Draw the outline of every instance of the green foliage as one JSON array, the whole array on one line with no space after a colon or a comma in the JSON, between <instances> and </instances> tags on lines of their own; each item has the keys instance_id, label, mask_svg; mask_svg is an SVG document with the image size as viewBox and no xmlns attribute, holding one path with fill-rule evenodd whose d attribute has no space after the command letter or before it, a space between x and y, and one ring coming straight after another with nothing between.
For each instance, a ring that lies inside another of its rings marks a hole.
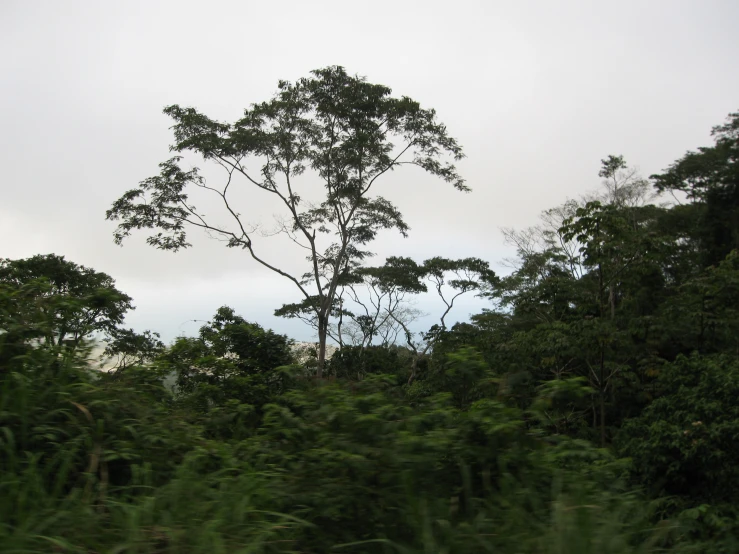
<instances>
[{"instance_id":1,"label":"green foliage","mask_svg":"<svg viewBox=\"0 0 739 554\"><path fill-rule=\"evenodd\" d=\"M274 394L255 433L243 435L229 431L243 404L234 400L216 407L219 415L206 420L205 432L218 440L207 440L202 428L185 423L188 404L174 399L160 383L167 367L129 368L112 375L94 375L78 358L68 357L60 369L49 369L57 354L51 349L34 347L2 380L0 484L8 501L2 504L1 551L48 552L49 548L72 552L107 551L132 552L311 552L444 551L485 552L496 550L523 552L560 551L575 538L582 552L607 542L611 552L626 552L638 546L646 551L653 538L636 498L602 488L619 474L611 459L583 442L559 440L549 444L521 411L494 399L483 399L458 410L455 394L432 394L410 403L396 378L376 375L345 384L295 383L293 390ZM462 351L450 357L449 375L482 367L478 354ZM198 396L197 388L180 396Z\"/></svg>"},{"instance_id":2,"label":"green foliage","mask_svg":"<svg viewBox=\"0 0 739 554\"><path fill-rule=\"evenodd\" d=\"M248 322L240 316L236 315L232 309L224 306L218 309L211 322L200 329L199 338L212 355L222 357L227 356L235 360L240 371L250 374L266 372L278 367L288 365L293 362L290 350L291 342L286 336L277 334L270 330L266 330L257 324Z\"/></svg>"},{"instance_id":3,"label":"green foliage","mask_svg":"<svg viewBox=\"0 0 739 554\"><path fill-rule=\"evenodd\" d=\"M530 409L542 426L557 435L562 434L578 434L578 430L584 425L583 409L587 407L587 400L593 391L586 383L586 379L579 377L546 381L538 387L537 395L531 405Z\"/></svg>"},{"instance_id":4,"label":"green foliage","mask_svg":"<svg viewBox=\"0 0 739 554\"><path fill-rule=\"evenodd\" d=\"M709 267L693 277L678 285L675 295L666 301L662 307L664 319L663 333L669 337L672 348L679 353L688 354L695 350L704 353L732 352L739 353L739 250L734 250L716 266Z\"/></svg>"},{"instance_id":5,"label":"green foliage","mask_svg":"<svg viewBox=\"0 0 739 554\"><path fill-rule=\"evenodd\" d=\"M361 380L368 375L382 374L403 376L408 372L410 365L410 355L407 350L396 346L370 346L365 347L357 346L345 346L333 354L328 366L328 374L341 379Z\"/></svg>"},{"instance_id":6,"label":"green foliage","mask_svg":"<svg viewBox=\"0 0 739 554\"><path fill-rule=\"evenodd\" d=\"M496 388L497 381L494 377L488 365L480 353L472 347L466 346L457 350L447 353L443 362L435 365L432 370L428 380L439 389L451 394L454 404L461 409L466 409L474 401L492 393Z\"/></svg>"},{"instance_id":7,"label":"green foliage","mask_svg":"<svg viewBox=\"0 0 739 554\"><path fill-rule=\"evenodd\" d=\"M347 387L336 384L290 393L269 408L256 438L242 444L257 467L280 468L284 473L276 489L281 509L295 508L299 516L314 525L302 529L298 543L304 551L327 551L334 545L352 552L377 552L380 547L392 552L450 551L484 552L499 548L538 553L547 533L583 532L583 521L573 521L562 512L562 529L555 532L547 526L552 516L549 502L556 498L562 507L572 505L571 494L594 499L601 485L615 478L607 456L583 442L566 441L549 446L527 427L522 413L495 400L480 400L463 412L454 407L449 395L435 395L412 407L401 402L393 379L374 376ZM601 508L612 514L626 505L605 493L583 518L593 525ZM610 525L606 534L590 529L581 539L583 552L609 537L617 527ZM616 552L627 552L635 543L632 537L624 536ZM644 525L644 520L632 519L626 524L620 515L616 526ZM588 479L583 482L584 468L590 467Z\"/></svg>"},{"instance_id":8,"label":"green foliage","mask_svg":"<svg viewBox=\"0 0 739 554\"><path fill-rule=\"evenodd\" d=\"M619 434L617 445L622 453L633 460L633 479L648 490L654 497L662 497L662 513L683 519L687 537L703 545L709 552L733 552L739 545L736 539L739 534L738 515L736 507L739 497L733 485L739 478L737 438L739 434L739 408L736 401L739 390L739 363L735 356L717 355L705 356L695 355L688 357L679 356L676 361L661 368L657 383L662 396L649 405L640 416L626 422Z\"/></svg>"},{"instance_id":9,"label":"green foliage","mask_svg":"<svg viewBox=\"0 0 739 554\"><path fill-rule=\"evenodd\" d=\"M0 259L0 286L5 289L3 314L17 316L23 314L30 318L24 325L24 339L43 340L49 344L76 346L95 333L112 333L122 321L126 312L132 309L131 298L115 288L115 281L108 275L66 260L61 256L50 254L20 260ZM39 317L42 312L47 315L42 322Z\"/></svg>"},{"instance_id":10,"label":"green foliage","mask_svg":"<svg viewBox=\"0 0 739 554\"><path fill-rule=\"evenodd\" d=\"M655 493L689 497L694 501L710 503L737 501L737 490L726 485L739 479L739 469L735 462L739 453L736 438L739 431L739 406L736 401L739 390L739 362L735 357L721 356L696 356L680 357L674 362L662 367L657 382L661 396L647 407L640 417L628 421L622 432L623 452L634 460L634 470L640 482L653 489Z\"/></svg>"},{"instance_id":11,"label":"green foliage","mask_svg":"<svg viewBox=\"0 0 739 554\"><path fill-rule=\"evenodd\" d=\"M725 257L731 250L739 248L739 163L739 113L731 113L724 125L716 126L712 131L716 145L710 147L700 147L697 152L688 152L668 168L664 173L652 176L656 188L661 191L679 191L686 194L689 199L693 200L697 209L690 211L693 218L690 236L700 249L701 262L705 266L716 264Z\"/></svg>"},{"instance_id":12,"label":"green foliage","mask_svg":"<svg viewBox=\"0 0 739 554\"><path fill-rule=\"evenodd\" d=\"M154 366L175 377L178 404L183 406L192 421L204 425L207 436L237 438L250 434L259 423L262 407L290 387L300 369L295 365L290 348L292 342L284 336L245 320L228 307L221 307L210 322L201 328L198 337L181 337L155 360Z\"/></svg>"}]
</instances>

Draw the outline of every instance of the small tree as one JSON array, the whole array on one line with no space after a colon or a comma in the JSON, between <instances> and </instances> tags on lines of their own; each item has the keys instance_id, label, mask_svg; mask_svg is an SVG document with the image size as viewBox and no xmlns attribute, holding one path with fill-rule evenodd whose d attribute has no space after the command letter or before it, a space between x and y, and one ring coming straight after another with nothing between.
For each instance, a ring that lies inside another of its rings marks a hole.
<instances>
[{"instance_id":1,"label":"small tree","mask_svg":"<svg viewBox=\"0 0 739 554\"><path fill-rule=\"evenodd\" d=\"M243 117L231 125L215 121L193 109L172 105L163 110L174 119L175 152L191 151L221 166L226 174L222 186L209 185L196 168L186 172L180 166L180 155L160 164L162 172L124 194L106 214L108 219L121 221L113 237L118 244L135 229L158 229L147 239L150 246L173 251L188 247L186 227L197 227L224 239L229 247L244 248L257 262L294 283L303 297L303 302L315 315L319 339L318 376L324 367L327 334L341 276L371 254L365 249L381 229L397 229L404 237L409 229L394 204L370 193L379 178L402 165L414 165L464 191L468 190L452 162L463 158L462 149L436 118L435 110L422 109L418 102L406 97L392 98L390 89L347 74L342 67L335 66L313 71L312 76L293 83L281 81L273 99L246 109ZM296 275L280 267L254 240L254 234L232 203L229 187L238 175L248 184L274 197L283 205L287 216L279 221L279 231L288 236L307 257L308 271ZM202 215L189 201L188 191L196 186L217 196L231 219L231 225L220 225ZM325 196L315 205L305 201L298 183L308 170L324 186Z\"/></svg>"},{"instance_id":2,"label":"small tree","mask_svg":"<svg viewBox=\"0 0 739 554\"><path fill-rule=\"evenodd\" d=\"M364 271L377 279L383 290L394 290L406 293L418 293L427 292L430 284L443 303L444 309L439 317L439 323L432 326L427 332L418 334L412 332L402 302L388 302L380 312L401 329L406 339L406 344L413 356L408 384L412 382L416 375L418 361L430 351L440 335L447 331L446 318L453 308L457 298L469 292L478 292L493 287L498 280L488 263L478 258L467 258L455 260L438 257L427 259L421 265L409 258L393 257L387 259L385 266Z\"/></svg>"},{"instance_id":3,"label":"small tree","mask_svg":"<svg viewBox=\"0 0 739 554\"><path fill-rule=\"evenodd\" d=\"M352 343L362 349L372 344L376 338L384 347L395 343L403 329L398 321L408 325L423 314L412 307L407 299L408 295L426 292L427 288L422 281L425 270L410 258L389 257L383 267L363 267L358 269L342 288L342 307L345 295L352 310L342 309L342 321L346 319L343 328L337 326L337 334L343 343L342 333L348 335Z\"/></svg>"}]
</instances>

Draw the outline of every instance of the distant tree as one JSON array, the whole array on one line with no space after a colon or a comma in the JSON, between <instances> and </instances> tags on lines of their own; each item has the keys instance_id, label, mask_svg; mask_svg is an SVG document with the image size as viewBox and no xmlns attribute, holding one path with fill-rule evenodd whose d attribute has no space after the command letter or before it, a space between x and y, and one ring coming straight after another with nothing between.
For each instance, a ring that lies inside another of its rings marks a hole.
<instances>
[{"instance_id":1,"label":"distant tree","mask_svg":"<svg viewBox=\"0 0 739 554\"><path fill-rule=\"evenodd\" d=\"M443 161L447 154L454 161L463 158L462 149L437 119L434 110L421 108L419 103L407 97L393 98L390 89L347 74L343 68L334 66L312 71L312 76L293 83L282 81L274 98L246 109L243 117L231 125L215 121L193 109L172 105L163 110L174 120L175 152L191 151L221 166L226 174L222 186L209 185L196 169L182 170L180 155L160 164L161 174L146 180L116 201L106 215L109 220L121 220L114 236L118 244L135 229L158 229L147 241L156 248L175 251L190 246L186 237L186 227L197 227L223 239L229 247L244 248L257 262L294 283L304 300L296 306L313 312L319 339L318 374L322 375L329 324L342 276L371 254L365 249L381 229L396 229L405 236L409 228L397 208L383 197L369 195L378 179L403 165L414 165L464 191L469 190L451 162ZM307 257L308 271L296 274L281 268L268 251L254 242L256 230L249 227L230 196L236 176L244 177L246 183L276 198L285 207L286 218L278 220L278 231L285 234ZM232 225L223 225L200 213L188 197L192 188L208 191L221 201ZM299 178L308 172L325 187L325 195L317 204L306 200L307 191L298 188Z\"/></svg>"},{"instance_id":2,"label":"distant tree","mask_svg":"<svg viewBox=\"0 0 739 554\"><path fill-rule=\"evenodd\" d=\"M408 258L396 257L387 259L386 265L376 271L376 275L382 276L386 288L393 284L408 292L426 292L430 285L442 302L444 307L439 316L439 323L433 325L427 332L416 333L412 331L402 310L395 307L386 310L387 315L402 329L406 344L413 355L408 383L412 383L416 375L419 360L427 354L441 335L447 331L446 319L453 308L456 299L467 293L488 290L497 283L498 279L488 263L478 258L450 259L439 257L430 258L419 264Z\"/></svg>"},{"instance_id":3,"label":"distant tree","mask_svg":"<svg viewBox=\"0 0 739 554\"><path fill-rule=\"evenodd\" d=\"M246 373L262 373L278 367L291 364L293 360L290 348L292 341L285 336L264 328L257 323L249 322L235 313L233 309L227 306L219 308L211 321L200 329L199 336L213 354L222 357L227 356L237 361L239 368Z\"/></svg>"},{"instance_id":4,"label":"distant tree","mask_svg":"<svg viewBox=\"0 0 739 554\"><path fill-rule=\"evenodd\" d=\"M123 321L126 312L133 309L130 297L117 289L113 277L67 260L62 256L51 254L17 260L0 259L0 283L9 291L16 291L13 310L21 314L25 309L24 304L33 303L42 310L30 310L36 313L35 322L27 331L36 329L34 338L50 346L75 348L96 333L111 335ZM38 314L43 314L45 321L38 321Z\"/></svg>"},{"instance_id":5,"label":"distant tree","mask_svg":"<svg viewBox=\"0 0 739 554\"><path fill-rule=\"evenodd\" d=\"M683 247L667 223L676 227L680 222L669 221L669 209L646 204L651 198L647 184L621 156L609 156L601 161L602 188L579 200L572 200L542 213L539 224L524 230L503 229L506 240L516 248L517 257L509 262L514 271L503 278L489 295L497 307L473 318L475 328L455 333L454 340L478 347L491 367L505 368L501 390L515 397L520 407L527 407L539 384L575 377L587 378L591 391L592 430L586 429L583 405L572 406L569 413L583 423L577 432L589 437L593 431L600 433L600 443L605 443L610 429L648 403L655 358L666 351L664 330L668 327L658 314L661 303L686 273Z\"/></svg>"},{"instance_id":6,"label":"distant tree","mask_svg":"<svg viewBox=\"0 0 739 554\"><path fill-rule=\"evenodd\" d=\"M601 169L598 174L602 179L602 190L589 200L594 200L621 208L626 207L636 207L644 204L656 194L650 191L649 182L641 177L637 169L628 165L623 156L610 155L601 161Z\"/></svg>"},{"instance_id":7,"label":"distant tree","mask_svg":"<svg viewBox=\"0 0 739 554\"><path fill-rule=\"evenodd\" d=\"M385 265L380 267L362 267L355 271L352 279L347 279L342 288L342 306L348 306L343 310L341 323L345 321L342 327L337 327L337 334L342 343L344 335L348 335L352 343L362 350L377 340L382 347L394 344L403 330L402 325L408 325L422 314L407 301L410 295L425 292L427 288L423 281L424 269L410 258L391 257L386 260Z\"/></svg>"},{"instance_id":8,"label":"distant tree","mask_svg":"<svg viewBox=\"0 0 739 554\"><path fill-rule=\"evenodd\" d=\"M542 276L548 271L555 268L558 273L567 274L573 279L580 279L585 273L581 250L582 244L578 242L575 236L566 236L562 229L565 222L576 217L576 212L590 204L597 203L617 209L641 207L656 195L650 193L648 181L642 178L637 169L628 165L623 156L611 155L601 161L601 168L598 174L602 179L600 188L585 195L579 199L570 199L561 205L544 211L539 215L540 222L533 226L520 230L512 228L501 228L505 241L516 249L516 258L504 260L517 272L528 265L528 283L516 278L516 284L498 289L503 295L508 287L514 295L523 294L536 282L538 273Z\"/></svg>"},{"instance_id":9,"label":"distant tree","mask_svg":"<svg viewBox=\"0 0 739 554\"><path fill-rule=\"evenodd\" d=\"M109 369L123 370L131 366L140 366L152 363L164 350L165 346L158 333L147 330L140 334L131 329L122 329L114 329L105 341L107 344L103 354L110 359L114 359L116 363Z\"/></svg>"}]
</instances>

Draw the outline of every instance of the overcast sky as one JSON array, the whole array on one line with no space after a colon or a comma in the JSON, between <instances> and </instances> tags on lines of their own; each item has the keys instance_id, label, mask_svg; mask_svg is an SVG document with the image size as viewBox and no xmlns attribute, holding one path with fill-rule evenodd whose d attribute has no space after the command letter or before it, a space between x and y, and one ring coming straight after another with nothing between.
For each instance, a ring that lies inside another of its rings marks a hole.
<instances>
[{"instance_id":1,"label":"overcast sky","mask_svg":"<svg viewBox=\"0 0 739 554\"><path fill-rule=\"evenodd\" d=\"M646 176L664 169L687 150L711 143L709 130L739 108L739 4L736 0L540 1L271 1L67 1L0 0L0 257L17 258L52 252L112 275L138 306L126 321L133 328L158 330L168 340L182 333L194 334L201 323L225 303L245 317L304 341L313 335L299 324L275 318L271 312L282 303L300 299L290 284L257 267L242 251L228 250L208 238L194 241L196 248L176 254L153 250L138 233L120 248L112 243L113 224L103 214L120 195L157 171L157 164L169 157L170 123L161 108L172 103L196 107L218 120L235 121L249 104L269 99L280 79L295 80L322 66L339 65L434 108L468 155L459 168L474 192L466 195L418 171L394 175L380 192L399 206L411 228L409 239L383 234L375 245L379 264L387 255L481 257L495 266L509 253L498 228L535 224L538 213L597 187L600 158L621 153ZM256 222L269 217L256 200L241 211ZM485 304L462 303L455 319L464 319ZM275 248L275 260L300 259L294 250ZM425 298L419 307L432 314L440 306Z\"/></svg>"}]
</instances>

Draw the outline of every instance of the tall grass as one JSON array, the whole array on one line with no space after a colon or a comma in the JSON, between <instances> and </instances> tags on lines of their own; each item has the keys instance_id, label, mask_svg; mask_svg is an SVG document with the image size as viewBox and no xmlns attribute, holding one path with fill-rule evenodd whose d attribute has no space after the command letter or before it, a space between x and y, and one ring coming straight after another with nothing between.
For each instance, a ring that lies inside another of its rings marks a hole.
<instances>
[{"instance_id":1,"label":"tall grass","mask_svg":"<svg viewBox=\"0 0 739 554\"><path fill-rule=\"evenodd\" d=\"M161 426L155 430L163 436L148 436L135 427L159 425L154 419L142 422L121 417L121 403L104 384L90 376L84 360L77 357L64 358L36 349L2 373L0 404L0 552L93 552L252 553L289 551L291 529L305 524L296 518L270 512L266 485L271 477L249 469L229 455L228 447L198 439L197 429L193 428L188 453L174 466L171 475L162 476L160 441L166 448L168 428ZM148 455L160 459L156 469L144 461ZM144 450L133 457L130 452L132 445Z\"/></svg>"},{"instance_id":2,"label":"tall grass","mask_svg":"<svg viewBox=\"0 0 739 554\"><path fill-rule=\"evenodd\" d=\"M484 471L474 474L465 463L458 464L459 478L444 474L453 467L444 451L455 437L449 428L458 417L438 406L415 422L407 409L395 409L378 391L345 393L338 387L306 393L319 395L299 402L303 415L292 414L293 429L274 429L267 435L236 441L206 439L198 427L184 423L167 391L146 375L129 374L129 380L92 378L83 359L36 350L2 369L0 380L0 553L144 553L199 554L322 552L433 554L482 553L527 554L615 554L660 552L672 530L669 525L651 526L646 503L635 494L600 486L597 481L576 471L553 471L556 480L542 475L536 463L528 470L513 467L534 454L502 442L496 448L513 448L507 465L498 467L495 481ZM341 530L319 515L329 513L332 503L349 506L366 498L386 502L381 510L357 510L357 514L371 514L372 520L355 520L343 513ZM352 482L361 468L378 469L399 474L371 477L389 488L370 491L365 484ZM273 449L267 464L251 454L266 448ZM489 432L510 435L512 427L504 421ZM329 464L320 476L320 465L302 473L301 462ZM330 431L321 422L332 418L341 413ZM338 499L349 491L368 496ZM314 487L318 477L331 488ZM273 460L290 460L290 470ZM439 455L443 465L426 458ZM418 471L432 472L419 479ZM405 456L396 463L392 456Z\"/></svg>"}]
</instances>

